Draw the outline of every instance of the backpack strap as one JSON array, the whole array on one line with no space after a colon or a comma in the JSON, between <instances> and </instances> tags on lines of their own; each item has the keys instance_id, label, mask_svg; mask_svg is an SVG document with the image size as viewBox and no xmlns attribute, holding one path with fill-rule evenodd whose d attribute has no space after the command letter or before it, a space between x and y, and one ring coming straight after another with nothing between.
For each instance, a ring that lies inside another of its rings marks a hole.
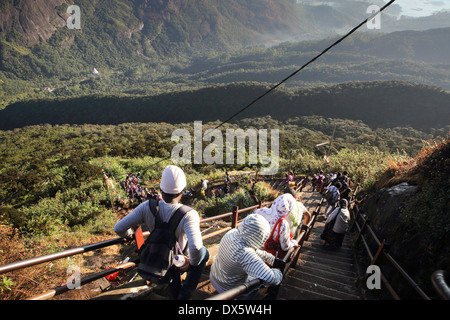
<instances>
[{"instance_id":1,"label":"backpack strap","mask_svg":"<svg viewBox=\"0 0 450 320\"><path fill-rule=\"evenodd\" d=\"M182 206L178 208L174 214L172 216L167 224L168 228L173 232L175 232L181 220L186 213L192 210L193 209L187 206L183 205ZM164 224L162 220L159 215L159 201L153 198L149 200L149 205L151 213L154 215L155 219L155 227Z\"/></svg>"},{"instance_id":2,"label":"backpack strap","mask_svg":"<svg viewBox=\"0 0 450 320\"><path fill-rule=\"evenodd\" d=\"M158 227L164 223L160 217L159 214L159 201L155 199L151 198L149 201L149 207L151 212L155 218L155 228Z\"/></svg>"},{"instance_id":3,"label":"backpack strap","mask_svg":"<svg viewBox=\"0 0 450 320\"><path fill-rule=\"evenodd\" d=\"M183 205L181 207L177 209L170 219L168 225L168 227L172 232L175 236L175 232L181 220L187 212L191 211L193 209L187 206ZM176 242L177 248L181 251L179 252L184 252L187 245L187 242L185 248L180 248L178 242Z\"/></svg>"},{"instance_id":4,"label":"backpack strap","mask_svg":"<svg viewBox=\"0 0 450 320\"><path fill-rule=\"evenodd\" d=\"M175 232L181 220L186 213L192 210L193 209L187 206L183 205L181 207L177 209L170 219L168 225L169 223L169 229L173 231L171 232Z\"/></svg>"},{"instance_id":5,"label":"backpack strap","mask_svg":"<svg viewBox=\"0 0 450 320\"><path fill-rule=\"evenodd\" d=\"M152 214L156 216L159 204L159 201L153 198L149 199L149 204L150 210L152 213Z\"/></svg>"}]
</instances>

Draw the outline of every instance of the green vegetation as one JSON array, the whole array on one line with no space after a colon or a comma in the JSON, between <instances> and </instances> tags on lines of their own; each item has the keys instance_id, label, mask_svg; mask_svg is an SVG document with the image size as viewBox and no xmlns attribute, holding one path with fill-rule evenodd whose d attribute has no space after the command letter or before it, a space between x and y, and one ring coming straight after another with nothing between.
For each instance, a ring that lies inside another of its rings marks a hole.
<instances>
[{"instance_id":1,"label":"green vegetation","mask_svg":"<svg viewBox=\"0 0 450 320\"><path fill-rule=\"evenodd\" d=\"M260 6L251 9L242 5L230 6L230 2L198 0L199 6L190 5L183 9L178 1L170 8L163 5L150 7L146 1L132 1L122 0L93 2L81 0L77 4L83 8L82 30L71 30L65 27L58 28L48 40L43 40L38 43L32 42L17 27L0 34L0 109L15 102L38 98L73 97L105 93L135 95L152 95L225 83L252 81L274 83L282 79L336 40L334 36L326 39L297 42L280 42L284 33L291 34L295 27L310 33L314 31L316 21L306 13L310 8L294 10L284 1L277 1L277 11ZM400 32L387 34L357 33L287 83L287 87L310 87L356 81L396 80L407 81L438 87L450 90L448 49L449 35L448 28L416 32ZM261 33L269 33L277 45L272 47L264 47ZM20 20L12 15L10 26L20 25ZM102 75L92 76L94 66ZM58 12L65 12L66 4L57 8ZM261 24L258 19L273 21L272 25L268 23ZM248 14L253 9L259 14ZM274 2L266 0L266 5ZM427 50L422 50L425 43ZM47 86L52 91L44 90ZM300 15L301 23L297 21Z\"/></svg>"},{"instance_id":2,"label":"green vegetation","mask_svg":"<svg viewBox=\"0 0 450 320\"><path fill-rule=\"evenodd\" d=\"M0 264L60 250L65 247L90 243L114 237L113 227L118 218L119 211L131 209L135 204L129 205L122 201L128 197L119 185L127 172L140 172L145 186L157 186L163 169L171 160L160 161L169 155L175 143L170 138L175 127L193 130L193 123L176 125L165 123L125 123L118 125L37 125L0 132L0 139L5 142L0 146L0 230L3 239L16 239L13 245L33 250L15 249L7 242L2 242L0 247L5 253ZM323 157L329 147L315 147L315 145L329 139L336 124L336 131L331 150L328 169L332 171L348 170L352 183L360 183L363 189L361 195L371 192L379 179L392 164L406 162L431 135L410 128L372 129L361 121L325 118L317 116L305 116L285 121L276 120L271 117L244 119L234 124L225 124L222 129L275 128L280 129L280 167L279 176L283 176L289 166L298 174L311 174L325 168ZM192 205L204 216L230 212L233 206L246 207L255 204L252 195L262 200L272 200L276 195L267 184L259 182L252 193L246 183L240 183L238 191L221 198L212 197L195 200ZM223 180L225 170L256 170L256 166L234 164L224 166L194 165L184 165L189 189L199 189L200 179ZM11 289L24 284L15 277L2 279L3 294L8 295ZM102 173L102 168L115 185L115 194L108 192ZM426 198L417 198L412 207L420 211ZM203 123L203 130L214 128L218 122ZM421 213L413 218L420 224L424 217ZM40 278L50 270L35 270ZM439 221L429 220L430 227L434 228ZM444 193L435 193L433 188L432 194L445 199ZM443 200L435 203L438 207L446 204ZM403 151L399 147L409 150L410 155ZM389 143L394 136L397 143ZM16 252L25 252L20 256Z\"/></svg>"},{"instance_id":3,"label":"green vegetation","mask_svg":"<svg viewBox=\"0 0 450 320\"><path fill-rule=\"evenodd\" d=\"M264 93L270 87L255 83L236 83L193 90L189 90L148 96L96 95L73 98L65 98L34 100L16 103L0 111L0 129L11 129L28 125L47 123L52 124L117 124L131 122L156 122L179 123L193 122L200 119L205 122L225 119L246 105L253 99ZM429 132L440 130L449 124L447 120L450 116L448 105L450 94L436 87L430 87L407 82L389 81L348 83L312 88L280 89L273 92L257 103L251 110L251 117L260 117L268 115L275 119L284 121L294 118L313 114L326 117L359 120L374 128L410 127ZM250 116L247 110L235 119L242 119Z\"/></svg>"},{"instance_id":4,"label":"green vegetation","mask_svg":"<svg viewBox=\"0 0 450 320\"><path fill-rule=\"evenodd\" d=\"M4 218L25 233L50 235L86 226L99 228L95 221L101 216L106 217L110 224L103 227L104 232L111 224L111 202L103 180L102 169L106 171L109 177L121 182L127 172L140 172L148 185L156 184L164 167L171 161L156 162L168 156L175 143L169 139L175 128L183 127L192 130L193 124L186 124L179 126L164 123L134 124L128 123L114 126L88 125L33 126L0 132L3 143L0 149L0 158L2 165L0 172L0 202ZM403 147L412 153L417 152L422 140L431 136L412 129L406 129L416 133L416 138L402 136L403 128L392 129L387 133L383 130L372 130L361 122L309 116L281 122L268 117L243 120L234 125L228 124L223 129L230 128L276 128L280 129L281 176L288 166L288 159L291 158L292 167L296 172L310 174L324 165L322 158L327 150L323 147L315 148L315 144L328 140L335 123L338 127L332 147L330 168L335 171L347 169L355 183L369 182L387 166L389 157L407 157L402 151L396 151L398 147ZM188 188L196 188L201 178L222 178L224 170L255 170L256 166L234 164L225 166L190 165L184 167L188 178ZM241 194L235 194L232 199L223 199L224 205L219 207L223 210L236 201L246 205L250 199ZM390 147L391 132L401 137L394 148ZM116 182L116 197L127 198ZM204 123L204 130L214 127L217 123ZM257 193L266 198L263 190ZM200 206L207 208L208 204Z\"/></svg>"},{"instance_id":5,"label":"green vegetation","mask_svg":"<svg viewBox=\"0 0 450 320\"><path fill-rule=\"evenodd\" d=\"M450 227L450 223L449 206L448 208L450 182L448 178L450 173L450 138L447 136L428 143L423 147L416 157L407 161L399 162L393 162L376 183L377 188L388 187L403 182L418 186L420 192L411 197L402 214L402 221L416 233L418 238L423 239L424 242L430 245L429 250L436 248L442 249L449 242L443 240L448 239Z\"/></svg>"},{"instance_id":6,"label":"green vegetation","mask_svg":"<svg viewBox=\"0 0 450 320\"><path fill-rule=\"evenodd\" d=\"M145 186L157 186L163 168L172 162L167 158L176 143L170 139L172 132L180 127L193 131L193 121L202 119L204 131L213 128L334 42L337 38L294 43L281 41L294 30L309 34L325 21L320 13L325 8L301 6L282 0L234 1L194 0L187 6L184 1L113 0L101 1L77 0L83 14L81 31L55 26L66 11L67 3L56 7L36 6L30 11L24 9L31 1L0 1L0 17L6 21L0 34L0 205L0 264L54 251L88 241L113 237L113 223L135 205L122 201L128 197L119 185L127 172L140 172ZM361 185L360 196L368 195L388 181L385 186L404 180L420 185L421 191L410 200L402 215L405 225L431 245L425 249L438 255L448 239L448 147L435 147L436 155L428 159L419 152L426 141L448 133L450 87L449 28L419 32L375 33L357 33L254 106L220 129L280 129L280 177L290 168L298 174L312 174L325 168L331 171L348 171L351 181ZM254 198L271 201L276 195L266 183L258 182L253 190L245 183L240 183L237 191L220 198L213 197L197 200L192 204L202 216L230 212L233 206L247 207L254 204ZM223 179L224 170L258 170L256 165L215 165L184 165L189 189L198 189L200 179ZM37 7L44 18L39 24L40 31L51 30L48 37L22 27L35 22L32 14ZM18 284L18 278L1 277L0 293L7 293ZM333 12L333 27L345 28L352 17ZM411 171L403 168L417 153L424 160ZM102 169L115 184L115 193L107 189ZM332 146L315 146L329 140L335 131ZM325 164L323 156L329 152L330 163ZM99 75L91 74L94 67L100 71Z\"/></svg>"}]
</instances>

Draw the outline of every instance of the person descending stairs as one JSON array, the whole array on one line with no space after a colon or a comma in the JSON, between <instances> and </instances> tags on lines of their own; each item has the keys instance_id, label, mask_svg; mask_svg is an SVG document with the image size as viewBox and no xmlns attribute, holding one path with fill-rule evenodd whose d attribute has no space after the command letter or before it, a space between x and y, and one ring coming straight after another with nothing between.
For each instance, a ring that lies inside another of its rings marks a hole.
<instances>
[{"instance_id":1,"label":"person descending stairs","mask_svg":"<svg viewBox=\"0 0 450 320\"><path fill-rule=\"evenodd\" d=\"M290 268L281 282L276 299L281 300L359 300L364 299L358 288L356 267L348 234L345 236L341 247L337 248L327 245L323 245L320 238L327 218L324 213L320 213L317 217L308 239L303 244L295 268ZM153 300L168 299L167 286L147 286L142 281L142 287L136 283L129 288L125 286L105 293L95 298L95 300L125 299L144 300ZM217 294L209 279L209 270L218 248L218 244L207 247L211 257L206 265L205 271L200 280L196 290L192 294L191 300L202 300ZM322 195L317 192L312 192L309 186L301 194L302 203L312 212L314 207L319 201Z\"/></svg>"},{"instance_id":2,"label":"person descending stairs","mask_svg":"<svg viewBox=\"0 0 450 320\"><path fill-rule=\"evenodd\" d=\"M358 287L357 279L358 277L352 249L348 234L345 235L342 246L337 248L329 245L324 245L320 237L324 229L326 218L325 213L319 213L316 221L307 241L304 242L296 266L288 271L283 280L276 299L285 300L311 300L315 299L324 300L357 300L364 299ZM307 191L303 195L306 200L315 197Z\"/></svg>"}]
</instances>

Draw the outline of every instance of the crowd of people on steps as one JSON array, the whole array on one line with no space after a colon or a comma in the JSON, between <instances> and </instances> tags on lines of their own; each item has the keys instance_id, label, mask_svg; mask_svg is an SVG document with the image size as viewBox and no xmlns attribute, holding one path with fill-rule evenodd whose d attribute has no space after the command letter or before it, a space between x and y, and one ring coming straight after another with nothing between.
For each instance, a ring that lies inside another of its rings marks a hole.
<instances>
[{"instance_id":1,"label":"crowd of people on steps","mask_svg":"<svg viewBox=\"0 0 450 320\"><path fill-rule=\"evenodd\" d=\"M181 203L182 196L186 191L186 177L182 169L171 164L163 170L160 184L161 196L142 201L132 212L115 224L114 230L120 237L133 238L140 225L145 224L151 233L140 250L140 262L138 271L145 280L168 284L171 299L189 299L195 290L209 258L209 253L202 241L199 215L196 210ZM237 227L227 232L220 241L217 254L210 268L210 282L219 294L255 279L261 280L261 286L271 286L281 284L285 263L283 259L287 251L298 245L296 239L303 225L308 225L313 215L293 194L286 193L277 197L269 208L263 207L245 217ZM312 190L324 194L326 201L325 213L327 218L321 238L324 245L340 246L347 230L350 217L348 209L350 196L349 180L347 172L326 175L321 171L312 178ZM242 295L238 299L251 299L258 292L259 286ZM138 181L137 176L127 176L127 181L131 181L131 186ZM206 191L208 180L202 180L201 191ZM232 180L226 173L226 186ZM291 177L287 175L286 183L292 181ZM183 281L181 276L184 272L187 274Z\"/></svg>"}]
</instances>

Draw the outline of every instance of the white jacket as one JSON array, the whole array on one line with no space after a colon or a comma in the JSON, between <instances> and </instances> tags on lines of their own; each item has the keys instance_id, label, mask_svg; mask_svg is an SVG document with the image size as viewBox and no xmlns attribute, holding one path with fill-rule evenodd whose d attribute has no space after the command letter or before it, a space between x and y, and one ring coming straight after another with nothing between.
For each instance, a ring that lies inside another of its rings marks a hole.
<instances>
[{"instance_id":1,"label":"white jacket","mask_svg":"<svg viewBox=\"0 0 450 320\"><path fill-rule=\"evenodd\" d=\"M336 207L328 217L325 223L326 224L330 223L339 213L339 216L337 216L336 221L332 230L336 233L340 233L340 234L344 233L348 230L348 226L350 219L350 214L347 208L344 208Z\"/></svg>"}]
</instances>

